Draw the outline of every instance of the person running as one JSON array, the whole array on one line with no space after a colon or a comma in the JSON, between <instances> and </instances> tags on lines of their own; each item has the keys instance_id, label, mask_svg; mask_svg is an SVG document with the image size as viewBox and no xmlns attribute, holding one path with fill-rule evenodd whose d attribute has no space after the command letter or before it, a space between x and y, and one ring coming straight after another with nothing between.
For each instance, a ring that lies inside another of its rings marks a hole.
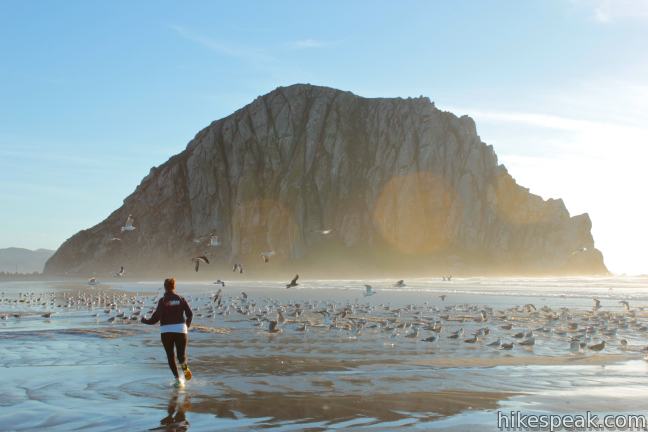
<instances>
[{"instance_id":1,"label":"person running","mask_svg":"<svg viewBox=\"0 0 648 432\"><path fill-rule=\"evenodd\" d=\"M193 315L192 311L187 301L182 297L175 293L175 278L169 278L164 280L164 287L165 291L164 295L159 301L156 309L151 318L142 317L141 322L149 325L153 325L160 321L161 340L165 350L169 366L176 380L174 384L175 387L182 387L183 384L179 377L178 371L175 359L174 347L186 381L192 379L192 374L188 366L186 356L186 351L188 340L188 328L190 327Z\"/></svg>"}]
</instances>

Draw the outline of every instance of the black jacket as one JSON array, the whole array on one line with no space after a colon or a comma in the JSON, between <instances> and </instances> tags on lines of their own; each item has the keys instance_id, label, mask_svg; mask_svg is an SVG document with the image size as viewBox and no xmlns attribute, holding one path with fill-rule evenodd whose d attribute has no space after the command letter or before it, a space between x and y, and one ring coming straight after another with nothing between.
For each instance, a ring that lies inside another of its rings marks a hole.
<instances>
[{"instance_id":1,"label":"black jacket","mask_svg":"<svg viewBox=\"0 0 648 432\"><path fill-rule=\"evenodd\" d=\"M186 323L188 328L191 324L193 314L189 305L184 298L174 293L165 293L163 297L158 301L157 307L151 318L147 319L143 317L141 318L142 323L151 325L156 324L159 320L161 325Z\"/></svg>"}]
</instances>

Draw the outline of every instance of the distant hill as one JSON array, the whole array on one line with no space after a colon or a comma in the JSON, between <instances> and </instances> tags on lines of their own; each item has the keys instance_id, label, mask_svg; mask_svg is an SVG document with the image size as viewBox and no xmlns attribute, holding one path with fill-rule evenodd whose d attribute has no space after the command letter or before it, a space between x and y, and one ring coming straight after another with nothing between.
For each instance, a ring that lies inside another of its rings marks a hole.
<instances>
[{"instance_id":1,"label":"distant hill","mask_svg":"<svg viewBox=\"0 0 648 432\"><path fill-rule=\"evenodd\" d=\"M22 248L10 247L11 248L0 249L0 272L12 272L25 273L42 272L46 261L52 256L55 251L46 249L31 250Z\"/></svg>"}]
</instances>

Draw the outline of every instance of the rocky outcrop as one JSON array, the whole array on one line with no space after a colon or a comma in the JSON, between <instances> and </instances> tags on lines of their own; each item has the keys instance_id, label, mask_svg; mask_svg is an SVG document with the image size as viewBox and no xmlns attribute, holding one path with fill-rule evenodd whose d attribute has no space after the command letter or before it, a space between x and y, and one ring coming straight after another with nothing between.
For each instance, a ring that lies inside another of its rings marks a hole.
<instances>
[{"instance_id":1,"label":"rocky outcrop","mask_svg":"<svg viewBox=\"0 0 648 432\"><path fill-rule=\"evenodd\" d=\"M260 272L270 269L311 268L332 276L355 270L361 272L436 274L440 272L508 274L541 273L607 273L601 253L595 249L588 214L571 217L561 200L544 200L518 185L498 160L493 148L480 141L473 119L438 110L428 98L365 98L334 89L308 85L295 85L277 89L200 131L184 151L150 172L124 204L104 221L68 239L45 266L48 273L87 273L107 271L127 262L131 272L189 269L192 254L207 252L214 262L224 265L240 261ZM136 231L119 233L129 213L135 218ZM277 252L269 264L263 264L258 253L268 250ZM220 246L212 247L205 240L211 234L219 235Z\"/></svg>"}]
</instances>

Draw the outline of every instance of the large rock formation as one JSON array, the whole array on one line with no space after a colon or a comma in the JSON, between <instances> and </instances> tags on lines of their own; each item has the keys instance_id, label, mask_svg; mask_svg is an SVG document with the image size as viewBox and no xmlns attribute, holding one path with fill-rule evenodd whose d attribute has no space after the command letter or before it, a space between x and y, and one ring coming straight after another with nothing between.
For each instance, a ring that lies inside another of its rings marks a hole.
<instances>
[{"instance_id":1,"label":"large rock formation","mask_svg":"<svg viewBox=\"0 0 648 432\"><path fill-rule=\"evenodd\" d=\"M347 275L353 270L376 275L403 272L422 274L456 273L523 274L555 273L590 274L607 272L600 252L595 249L588 214L571 217L561 200L544 200L518 185L498 161L492 147L480 141L473 119L438 110L427 98L365 98L334 89L307 85L295 85L275 90L199 132L183 152L151 170L124 204L100 224L78 233L65 242L45 266L48 273L86 274L113 270L125 262L131 273L189 270L193 254L206 252L219 265L241 262L261 275L269 270L301 269L332 276ZM135 218L136 231L119 233L129 213ZM221 245L213 248L203 240L211 234L218 234ZM269 250L277 252L265 266L258 253ZM122 241L109 241L116 234ZM319 231L333 229L327 236Z\"/></svg>"}]
</instances>

